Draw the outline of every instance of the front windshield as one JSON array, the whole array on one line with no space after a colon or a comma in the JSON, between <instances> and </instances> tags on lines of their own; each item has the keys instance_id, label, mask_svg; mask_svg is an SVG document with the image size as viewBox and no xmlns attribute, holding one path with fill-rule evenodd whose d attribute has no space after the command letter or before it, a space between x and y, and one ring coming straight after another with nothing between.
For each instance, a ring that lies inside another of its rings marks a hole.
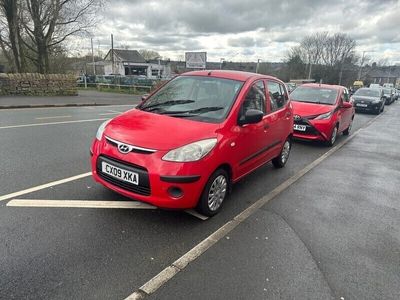
<instances>
[{"instance_id":1,"label":"front windshield","mask_svg":"<svg viewBox=\"0 0 400 300\"><path fill-rule=\"evenodd\" d=\"M390 95L391 93L391 89L383 89L385 95Z\"/></svg>"},{"instance_id":2,"label":"front windshield","mask_svg":"<svg viewBox=\"0 0 400 300\"><path fill-rule=\"evenodd\" d=\"M371 88L367 89L361 89L357 90L355 94L353 95L360 96L375 97L379 97L380 95L380 91L378 89L374 89Z\"/></svg>"},{"instance_id":3,"label":"front windshield","mask_svg":"<svg viewBox=\"0 0 400 300\"><path fill-rule=\"evenodd\" d=\"M174 117L189 118L206 122L219 122L225 119L235 99L244 82L233 80L203 76L180 76L169 82L156 93L149 98L142 104L138 108L142 110L154 113L168 115Z\"/></svg>"},{"instance_id":4,"label":"front windshield","mask_svg":"<svg viewBox=\"0 0 400 300\"><path fill-rule=\"evenodd\" d=\"M332 105L336 103L337 95L337 89L331 89L324 87L314 87L300 86L295 89L291 94L292 101L303 102L313 103L320 104L325 104Z\"/></svg>"}]
</instances>

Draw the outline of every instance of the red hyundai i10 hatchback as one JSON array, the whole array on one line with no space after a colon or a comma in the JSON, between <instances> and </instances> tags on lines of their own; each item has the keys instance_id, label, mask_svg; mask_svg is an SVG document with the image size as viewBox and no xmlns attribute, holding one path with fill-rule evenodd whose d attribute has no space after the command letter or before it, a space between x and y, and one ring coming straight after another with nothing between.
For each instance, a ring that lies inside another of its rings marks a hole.
<instances>
[{"instance_id":1,"label":"red hyundai i10 hatchback","mask_svg":"<svg viewBox=\"0 0 400 300\"><path fill-rule=\"evenodd\" d=\"M295 89L291 94L294 118L294 137L299 139L324 141L328 146L332 146L336 141L338 134L342 133L347 136L350 132L354 118L355 110L350 100L348 91L344 86L321 84L304 84Z\"/></svg>"},{"instance_id":2,"label":"red hyundai i10 hatchback","mask_svg":"<svg viewBox=\"0 0 400 300\"><path fill-rule=\"evenodd\" d=\"M291 104L284 83L273 77L250 73L231 71L194 71L179 76L170 81L152 94L135 108L111 120L104 122L99 128L91 147L91 159L93 176L96 181L125 196L163 208L176 209L196 208L205 215L212 216L218 212L230 189L231 184L262 165L272 160L275 167L279 168L284 166L288 159L291 147L291 138L293 131L293 118Z\"/></svg>"}]
</instances>

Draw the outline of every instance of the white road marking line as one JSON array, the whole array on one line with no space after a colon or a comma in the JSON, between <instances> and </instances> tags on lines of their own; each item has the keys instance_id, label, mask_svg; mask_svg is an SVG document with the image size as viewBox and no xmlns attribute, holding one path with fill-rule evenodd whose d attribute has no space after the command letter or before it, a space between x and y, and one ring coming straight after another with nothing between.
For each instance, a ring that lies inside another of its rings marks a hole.
<instances>
[{"instance_id":1,"label":"white road marking line","mask_svg":"<svg viewBox=\"0 0 400 300\"><path fill-rule=\"evenodd\" d=\"M7 129L16 128L31 127L40 126L53 125L62 124L81 123L86 122L103 121L109 119L107 118L100 118L96 119L81 120L65 121L58 122L40 123L26 124L20 125L16 125L6 126L0 127L0 129Z\"/></svg>"},{"instance_id":2,"label":"white road marking line","mask_svg":"<svg viewBox=\"0 0 400 300\"><path fill-rule=\"evenodd\" d=\"M270 192L233 218L190 250L143 285L136 291L130 295L124 300L142 299L150 295L175 276L179 272L185 268L188 264L196 259L206 251L229 233L240 224L252 215L259 209L277 196L330 156L341 148L355 137L362 130L384 114L382 114L368 121L363 127L358 130L317 159L312 162L299 171Z\"/></svg>"},{"instance_id":3,"label":"white road marking line","mask_svg":"<svg viewBox=\"0 0 400 300\"><path fill-rule=\"evenodd\" d=\"M16 192L0 196L0 201L8 200L9 199L14 198L27 194L44 189L58 185L69 182L73 181L90 176L93 173L89 172L86 172L88 173L85 173L70 177L55 181L40 185Z\"/></svg>"},{"instance_id":4,"label":"white road marking line","mask_svg":"<svg viewBox=\"0 0 400 300\"><path fill-rule=\"evenodd\" d=\"M90 110L99 109L106 107L122 107L129 106L133 108L140 103L140 100L137 100L136 103L130 104L113 105L109 105L105 104L106 105L86 106L66 106L46 107L40 107L20 108L14 108L0 109L0 114L1 112L14 111L37 110L42 109L47 109L45 110L54 109L81 109L81 108Z\"/></svg>"},{"instance_id":5,"label":"white road marking line","mask_svg":"<svg viewBox=\"0 0 400 300\"><path fill-rule=\"evenodd\" d=\"M143 202L133 201L106 201L84 200L53 200L31 199L13 199L8 202L6 206L17 207L36 207L69 208L107 208L130 209L157 209L157 207L151 205Z\"/></svg>"},{"instance_id":6,"label":"white road marking line","mask_svg":"<svg viewBox=\"0 0 400 300\"><path fill-rule=\"evenodd\" d=\"M84 208L123 209L158 209L157 207L143 202L137 201L120 201L78 200L55 200L33 199L12 199L5 205L11 207L37 207L60 208ZM195 217L204 221L209 218L200 214L193 210L185 210L185 212Z\"/></svg>"},{"instance_id":7,"label":"white road marking line","mask_svg":"<svg viewBox=\"0 0 400 300\"><path fill-rule=\"evenodd\" d=\"M199 219L204 221L208 219L208 217L199 213L196 211L192 209L188 209L190 210L185 210L185 212Z\"/></svg>"},{"instance_id":8,"label":"white road marking line","mask_svg":"<svg viewBox=\"0 0 400 300\"><path fill-rule=\"evenodd\" d=\"M100 116L106 115L110 115L121 114L121 112L109 112L107 113L99 113Z\"/></svg>"},{"instance_id":9,"label":"white road marking line","mask_svg":"<svg viewBox=\"0 0 400 300\"><path fill-rule=\"evenodd\" d=\"M34 119L41 120L50 119L65 118L70 118L73 116L67 115L63 116L58 116L44 117L40 117Z\"/></svg>"}]
</instances>

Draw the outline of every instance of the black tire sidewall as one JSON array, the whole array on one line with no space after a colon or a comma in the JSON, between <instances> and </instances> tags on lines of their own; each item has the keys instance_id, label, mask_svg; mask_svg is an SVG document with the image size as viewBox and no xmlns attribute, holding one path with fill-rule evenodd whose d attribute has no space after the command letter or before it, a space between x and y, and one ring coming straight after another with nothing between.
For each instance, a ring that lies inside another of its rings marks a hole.
<instances>
[{"instance_id":1,"label":"black tire sidewall","mask_svg":"<svg viewBox=\"0 0 400 300\"><path fill-rule=\"evenodd\" d=\"M292 146L292 143L290 138L287 138L284 143L280 152L278 156L273 159L272 162L275 168L283 168L287 162L289 158ZM289 142L290 147L289 149L289 153L288 157L284 163L282 160L282 152L284 148L284 146L286 142Z\"/></svg>"},{"instance_id":2,"label":"black tire sidewall","mask_svg":"<svg viewBox=\"0 0 400 300\"><path fill-rule=\"evenodd\" d=\"M221 210L224 203L228 195L230 188L230 182L229 177L227 173L224 169L217 169L209 178L204 188L197 205L196 209L201 213L207 216L211 216L215 215ZM225 177L227 184L225 197L224 197L223 201L218 209L214 211L210 210L209 206L208 205L208 197L209 191L214 180L221 175Z\"/></svg>"}]
</instances>

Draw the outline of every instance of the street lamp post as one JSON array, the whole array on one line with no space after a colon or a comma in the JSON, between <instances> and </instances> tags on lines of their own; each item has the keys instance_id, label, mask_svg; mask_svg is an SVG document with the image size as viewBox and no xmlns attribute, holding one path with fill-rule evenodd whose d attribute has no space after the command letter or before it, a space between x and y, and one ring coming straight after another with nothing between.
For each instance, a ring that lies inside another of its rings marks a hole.
<instances>
[{"instance_id":1,"label":"street lamp post","mask_svg":"<svg viewBox=\"0 0 400 300\"><path fill-rule=\"evenodd\" d=\"M220 58L220 69L222 69L222 65L225 60L225 58Z\"/></svg>"},{"instance_id":2,"label":"street lamp post","mask_svg":"<svg viewBox=\"0 0 400 300\"><path fill-rule=\"evenodd\" d=\"M261 60L262 59L257 59L256 72L257 74L259 70L259 64Z\"/></svg>"},{"instance_id":3,"label":"street lamp post","mask_svg":"<svg viewBox=\"0 0 400 300\"><path fill-rule=\"evenodd\" d=\"M370 52L376 52L373 50L369 50L367 51L363 51L361 62L358 75L358 80L361 80L361 75L364 62L365 57L365 53Z\"/></svg>"}]
</instances>

